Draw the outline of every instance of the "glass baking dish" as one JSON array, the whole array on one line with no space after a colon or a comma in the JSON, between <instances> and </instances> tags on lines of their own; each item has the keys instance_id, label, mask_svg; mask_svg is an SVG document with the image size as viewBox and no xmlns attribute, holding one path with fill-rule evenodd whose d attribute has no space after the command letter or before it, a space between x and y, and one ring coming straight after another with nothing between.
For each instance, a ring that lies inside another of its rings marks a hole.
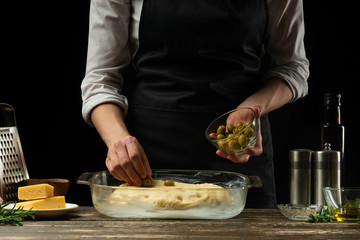
<instances>
[{"instance_id":1,"label":"glass baking dish","mask_svg":"<svg viewBox=\"0 0 360 240\"><path fill-rule=\"evenodd\" d=\"M114 178L108 171L92 172L83 173L77 180L77 183L89 185L90 187L93 204L97 211L108 216L120 218L164 218L187 219L223 219L235 217L243 211L246 201L248 189L252 187L258 187L262 186L260 177L254 176L248 176L238 173L222 171L177 170L164 170L156 169L151 171L153 180L171 180L175 182L175 186L163 187L157 188L137 187L133 186L127 187L119 186L126 183ZM192 184L183 186L181 183Z\"/></svg>"}]
</instances>

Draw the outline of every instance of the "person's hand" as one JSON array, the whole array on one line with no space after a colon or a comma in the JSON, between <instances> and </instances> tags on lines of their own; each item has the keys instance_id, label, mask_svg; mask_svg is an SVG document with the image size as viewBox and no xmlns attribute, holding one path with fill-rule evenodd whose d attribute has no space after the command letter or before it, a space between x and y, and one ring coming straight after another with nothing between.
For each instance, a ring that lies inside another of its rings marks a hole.
<instances>
[{"instance_id":1,"label":"person's hand","mask_svg":"<svg viewBox=\"0 0 360 240\"><path fill-rule=\"evenodd\" d=\"M261 130L260 121L261 112L260 107L254 106L250 107L256 112L258 119L258 128L257 139L255 144L253 148L247 148L245 149L243 154L239 155L229 155L218 149L216 152L216 154L224 158L226 158L233 162L238 163L245 163L249 161L250 156L259 156L261 155L263 151ZM235 112L231 114L230 114L227 120L228 123L235 123L238 121L242 120L243 117L244 119L244 116L240 116L239 113Z\"/></svg>"},{"instance_id":2,"label":"person's hand","mask_svg":"<svg viewBox=\"0 0 360 240\"><path fill-rule=\"evenodd\" d=\"M151 174L151 169L147 158L143 149L138 141L135 137L129 135L120 140L118 140L111 145L113 146L109 148L106 160L106 165L111 174L116 178L120 180L124 180L131 185L141 186L142 180L147 177L152 181Z\"/></svg>"}]
</instances>

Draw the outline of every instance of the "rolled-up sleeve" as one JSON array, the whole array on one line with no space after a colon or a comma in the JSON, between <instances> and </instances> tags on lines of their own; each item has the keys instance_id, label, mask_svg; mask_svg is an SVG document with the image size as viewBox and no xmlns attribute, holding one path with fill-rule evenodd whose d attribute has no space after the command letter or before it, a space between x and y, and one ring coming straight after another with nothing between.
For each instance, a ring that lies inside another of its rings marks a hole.
<instances>
[{"instance_id":1,"label":"rolled-up sleeve","mask_svg":"<svg viewBox=\"0 0 360 240\"><path fill-rule=\"evenodd\" d=\"M97 106L103 103L112 103L117 105L123 109L126 115L128 105L126 97L122 95L123 79L121 72L130 62L130 55L128 37L128 27L130 19L131 0L92 0L90 4L90 12L89 35L87 59L86 69L86 73L81 85L81 91L83 103L82 110L83 117L88 124L92 125L90 117L91 111Z\"/></svg>"},{"instance_id":2,"label":"rolled-up sleeve","mask_svg":"<svg viewBox=\"0 0 360 240\"><path fill-rule=\"evenodd\" d=\"M304 37L305 33L304 24L303 7L302 0L268 0L269 14L269 20L267 40L266 51L270 59L269 65L269 69L265 75L265 80L274 77L278 77L287 82L293 94L292 102L308 94L308 85L307 81L309 76L309 62L306 57L304 43Z\"/></svg>"}]
</instances>

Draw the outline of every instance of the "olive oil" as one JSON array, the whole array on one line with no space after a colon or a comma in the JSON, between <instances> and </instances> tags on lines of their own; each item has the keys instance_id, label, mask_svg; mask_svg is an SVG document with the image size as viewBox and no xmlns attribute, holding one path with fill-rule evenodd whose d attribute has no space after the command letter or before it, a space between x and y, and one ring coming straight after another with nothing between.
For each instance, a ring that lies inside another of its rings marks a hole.
<instances>
[{"instance_id":1,"label":"olive oil","mask_svg":"<svg viewBox=\"0 0 360 240\"><path fill-rule=\"evenodd\" d=\"M340 165L341 173L341 185L346 185L344 172L345 170L345 127L341 123L341 95L339 94L335 95L331 94L324 94L324 122L321 126L321 150L330 150L324 148L330 148L331 150L340 151L341 157L341 167Z\"/></svg>"},{"instance_id":2,"label":"olive oil","mask_svg":"<svg viewBox=\"0 0 360 240\"><path fill-rule=\"evenodd\" d=\"M354 222L359 221L360 217L360 208L338 208L334 210L334 214L338 222Z\"/></svg>"}]
</instances>

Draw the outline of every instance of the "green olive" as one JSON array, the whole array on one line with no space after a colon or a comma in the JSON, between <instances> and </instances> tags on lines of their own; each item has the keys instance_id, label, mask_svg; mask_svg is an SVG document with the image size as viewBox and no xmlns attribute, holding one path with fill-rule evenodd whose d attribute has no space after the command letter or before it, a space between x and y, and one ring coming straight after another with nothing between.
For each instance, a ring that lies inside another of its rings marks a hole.
<instances>
[{"instance_id":1,"label":"green olive","mask_svg":"<svg viewBox=\"0 0 360 240\"><path fill-rule=\"evenodd\" d=\"M229 140L228 144L228 148L233 149L235 149L239 147L238 141L236 140Z\"/></svg>"},{"instance_id":2,"label":"green olive","mask_svg":"<svg viewBox=\"0 0 360 240\"><path fill-rule=\"evenodd\" d=\"M247 137L243 134L241 134L238 139L238 143L241 147L245 147L247 146L249 141Z\"/></svg>"},{"instance_id":3,"label":"green olive","mask_svg":"<svg viewBox=\"0 0 360 240\"><path fill-rule=\"evenodd\" d=\"M152 185L152 181L147 177L143 179L142 180L142 185L140 186L145 187L151 187Z\"/></svg>"},{"instance_id":4,"label":"green olive","mask_svg":"<svg viewBox=\"0 0 360 240\"><path fill-rule=\"evenodd\" d=\"M229 141L232 140L238 141L238 136L233 134L229 134L228 138L227 138Z\"/></svg>"},{"instance_id":5,"label":"green olive","mask_svg":"<svg viewBox=\"0 0 360 240\"><path fill-rule=\"evenodd\" d=\"M245 121L245 125L244 123L245 127L246 127L252 123L252 121L247 121L246 123Z\"/></svg>"},{"instance_id":6,"label":"green olive","mask_svg":"<svg viewBox=\"0 0 360 240\"><path fill-rule=\"evenodd\" d=\"M251 137L254 133L253 129L252 129L250 125L244 132L244 133L247 137Z\"/></svg>"},{"instance_id":7,"label":"green olive","mask_svg":"<svg viewBox=\"0 0 360 240\"><path fill-rule=\"evenodd\" d=\"M233 131L235 127L233 124L228 124L227 127L226 127L228 132L233 132Z\"/></svg>"},{"instance_id":8,"label":"green olive","mask_svg":"<svg viewBox=\"0 0 360 240\"><path fill-rule=\"evenodd\" d=\"M239 126L235 128L233 132L235 134L236 134L240 132L244 129L244 126Z\"/></svg>"},{"instance_id":9,"label":"green olive","mask_svg":"<svg viewBox=\"0 0 360 240\"><path fill-rule=\"evenodd\" d=\"M237 121L236 127L243 127L244 125L245 124L241 121L239 121L238 123Z\"/></svg>"},{"instance_id":10,"label":"green olive","mask_svg":"<svg viewBox=\"0 0 360 240\"><path fill-rule=\"evenodd\" d=\"M165 180L164 182L164 186L175 186L175 183L171 180L167 179L169 180Z\"/></svg>"},{"instance_id":11,"label":"green olive","mask_svg":"<svg viewBox=\"0 0 360 240\"><path fill-rule=\"evenodd\" d=\"M225 134L226 130L226 127L224 125L220 125L217 129L217 134Z\"/></svg>"},{"instance_id":12,"label":"green olive","mask_svg":"<svg viewBox=\"0 0 360 240\"><path fill-rule=\"evenodd\" d=\"M225 137L225 135L221 134L217 134L217 138L218 140L226 138Z\"/></svg>"},{"instance_id":13,"label":"green olive","mask_svg":"<svg viewBox=\"0 0 360 240\"><path fill-rule=\"evenodd\" d=\"M226 148L227 146L227 141L226 140L222 140L217 143L220 149L221 148Z\"/></svg>"}]
</instances>

